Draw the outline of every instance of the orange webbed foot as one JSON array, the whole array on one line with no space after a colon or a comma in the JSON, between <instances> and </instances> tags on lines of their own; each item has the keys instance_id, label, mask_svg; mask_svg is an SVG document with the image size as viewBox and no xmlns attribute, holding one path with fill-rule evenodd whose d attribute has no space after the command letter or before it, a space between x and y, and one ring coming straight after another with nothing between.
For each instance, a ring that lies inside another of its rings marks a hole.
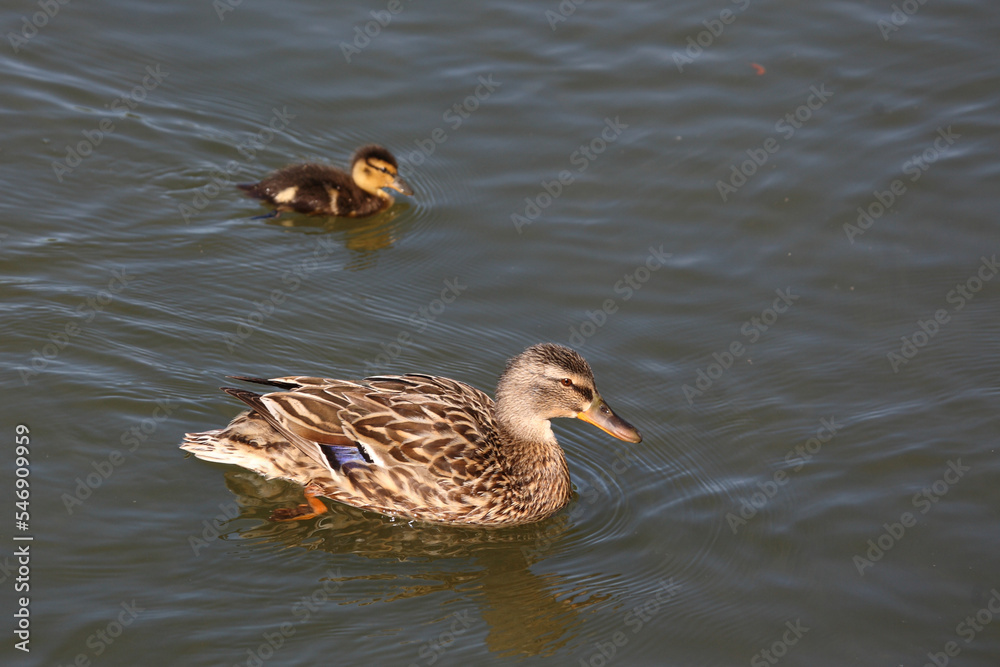
<instances>
[{"instance_id":1,"label":"orange webbed foot","mask_svg":"<svg viewBox=\"0 0 1000 667\"><path fill-rule=\"evenodd\" d=\"M317 485L311 484L306 487L304 492L306 497L307 502L299 505L293 508L279 508L273 511L270 517L271 521L281 521L308 520L327 512L328 508L319 498L322 494L322 489Z\"/></svg>"}]
</instances>

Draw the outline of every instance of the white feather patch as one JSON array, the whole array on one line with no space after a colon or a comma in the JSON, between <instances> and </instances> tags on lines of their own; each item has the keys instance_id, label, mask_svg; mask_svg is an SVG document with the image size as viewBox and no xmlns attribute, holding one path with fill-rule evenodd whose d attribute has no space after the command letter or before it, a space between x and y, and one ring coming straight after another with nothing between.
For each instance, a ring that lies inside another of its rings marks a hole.
<instances>
[{"instance_id":1,"label":"white feather patch","mask_svg":"<svg viewBox=\"0 0 1000 667\"><path fill-rule=\"evenodd\" d=\"M339 214L339 210L337 204L339 193L337 189L331 187L327 187L328 196L330 197L330 201L329 210L335 214Z\"/></svg>"},{"instance_id":2,"label":"white feather patch","mask_svg":"<svg viewBox=\"0 0 1000 667\"><path fill-rule=\"evenodd\" d=\"M376 453L376 451L371 447L359 442L359 446L364 449L364 453L370 458L373 464L382 468L387 467L384 459Z\"/></svg>"},{"instance_id":3,"label":"white feather patch","mask_svg":"<svg viewBox=\"0 0 1000 667\"><path fill-rule=\"evenodd\" d=\"M274 201L278 203L286 203L292 201L295 197L298 189L297 186L290 186L277 193L274 197Z\"/></svg>"}]
</instances>

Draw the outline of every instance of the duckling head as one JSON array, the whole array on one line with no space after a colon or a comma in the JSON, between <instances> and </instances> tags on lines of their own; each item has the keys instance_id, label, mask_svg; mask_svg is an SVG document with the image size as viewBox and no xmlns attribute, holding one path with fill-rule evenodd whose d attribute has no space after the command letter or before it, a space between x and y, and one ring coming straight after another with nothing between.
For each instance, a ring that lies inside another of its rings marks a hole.
<instances>
[{"instance_id":1,"label":"duckling head","mask_svg":"<svg viewBox=\"0 0 1000 667\"><path fill-rule=\"evenodd\" d=\"M552 417L578 418L595 426L616 438L633 443L641 442L641 436L635 427L615 414L597 390L592 370L586 360L572 349L553 343L535 344L510 360L499 382L496 395L496 417L500 426L517 439L539 443L555 443L549 421Z\"/></svg>"},{"instance_id":2,"label":"duckling head","mask_svg":"<svg viewBox=\"0 0 1000 667\"><path fill-rule=\"evenodd\" d=\"M392 154L386 149L377 145L366 145L358 149L352 157L352 178L359 187L367 192L383 197L389 196L382 192L382 188L390 188L406 195L413 195L411 187L398 175L398 165Z\"/></svg>"}]
</instances>

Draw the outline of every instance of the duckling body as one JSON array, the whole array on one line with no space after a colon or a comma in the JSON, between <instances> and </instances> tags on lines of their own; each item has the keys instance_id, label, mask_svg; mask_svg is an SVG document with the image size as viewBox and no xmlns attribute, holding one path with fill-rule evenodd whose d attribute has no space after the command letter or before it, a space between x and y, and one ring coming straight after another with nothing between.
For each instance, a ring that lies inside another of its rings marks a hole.
<instances>
[{"instance_id":1,"label":"duckling body","mask_svg":"<svg viewBox=\"0 0 1000 667\"><path fill-rule=\"evenodd\" d=\"M412 194L412 190L399 175L396 160L388 150L378 145L367 145L358 149L352 157L350 174L334 167L318 164L303 164L286 167L273 173L258 183L237 185L248 195L261 200L275 208L276 212L288 211L312 215L323 215L357 217L372 215L388 208L394 201L393 197L382 189L387 187L408 195Z\"/></svg>"},{"instance_id":2,"label":"duckling body","mask_svg":"<svg viewBox=\"0 0 1000 667\"><path fill-rule=\"evenodd\" d=\"M223 389L251 407L223 429L187 434L181 447L205 460L242 465L267 477L288 479L305 485L310 504L295 510L275 511L275 518L308 518L326 509L316 495L384 514L440 523L494 525L526 523L544 518L564 507L572 493L566 461L548 422L553 417L576 417L595 425L615 437L630 442L642 441L636 429L613 413L596 390L590 366L578 353L557 344L538 344L509 361L499 382L495 402L485 393L459 381L421 374L370 377L361 382L303 377L268 379L237 378L278 387L280 391L262 395L239 389Z\"/></svg>"}]
</instances>

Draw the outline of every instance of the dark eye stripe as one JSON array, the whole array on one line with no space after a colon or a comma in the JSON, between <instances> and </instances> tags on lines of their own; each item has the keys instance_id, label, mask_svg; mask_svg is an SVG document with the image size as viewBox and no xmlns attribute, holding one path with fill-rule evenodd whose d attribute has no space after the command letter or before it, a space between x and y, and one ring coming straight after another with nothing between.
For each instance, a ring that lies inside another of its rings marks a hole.
<instances>
[{"instance_id":1,"label":"dark eye stripe","mask_svg":"<svg viewBox=\"0 0 1000 667\"><path fill-rule=\"evenodd\" d=\"M390 175L394 175L386 168L380 167L369 162L365 162L370 167L376 170L384 173Z\"/></svg>"},{"instance_id":2,"label":"dark eye stripe","mask_svg":"<svg viewBox=\"0 0 1000 667\"><path fill-rule=\"evenodd\" d=\"M593 401L593 391L586 387L582 387L574 384L573 387L585 400L589 401Z\"/></svg>"},{"instance_id":3,"label":"dark eye stripe","mask_svg":"<svg viewBox=\"0 0 1000 667\"><path fill-rule=\"evenodd\" d=\"M561 386L574 389L579 394L587 401L593 401L594 395L593 391L589 388L575 384L570 378L563 377L559 382Z\"/></svg>"}]
</instances>

